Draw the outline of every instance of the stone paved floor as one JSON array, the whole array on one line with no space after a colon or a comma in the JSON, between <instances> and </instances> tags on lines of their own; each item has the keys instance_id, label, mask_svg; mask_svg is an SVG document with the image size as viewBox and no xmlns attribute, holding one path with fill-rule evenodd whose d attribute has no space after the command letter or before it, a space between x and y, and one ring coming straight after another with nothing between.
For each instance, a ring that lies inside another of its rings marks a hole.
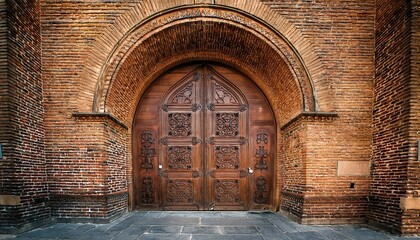
<instances>
[{"instance_id":1,"label":"stone paved floor","mask_svg":"<svg viewBox=\"0 0 420 240\"><path fill-rule=\"evenodd\" d=\"M228 239L233 240L284 239L296 240L309 239L313 240L326 239L337 239L341 240L354 239L366 240L405 239L420 239L420 237L404 238L373 230L363 225L308 226L295 223L278 213L270 212L221 212L213 211L209 212L159 211L151 211L147 212L130 212L114 222L107 224L80 224L58 223L33 230L17 236L3 236L3 239L73 239L81 240L106 239L121 239L125 240L136 239L142 240L151 239L163 240L168 239L193 240L197 239L210 240Z\"/></svg>"}]
</instances>

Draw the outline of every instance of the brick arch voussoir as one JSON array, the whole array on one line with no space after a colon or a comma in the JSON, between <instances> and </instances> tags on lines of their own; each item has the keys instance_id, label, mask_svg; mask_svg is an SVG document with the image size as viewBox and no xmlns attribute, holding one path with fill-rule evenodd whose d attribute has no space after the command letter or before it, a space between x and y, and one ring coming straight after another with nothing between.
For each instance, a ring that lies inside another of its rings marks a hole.
<instances>
[{"instance_id":1,"label":"brick arch voussoir","mask_svg":"<svg viewBox=\"0 0 420 240\"><path fill-rule=\"evenodd\" d=\"M266 27L265 24L249 17L240 12L231 9L219 8L205 8L194 6L190 7L168 12L160 15L156 18L138 26L134 31L130 31L130 34L124 38L113 52L113 56L106 62L108 63L103 70L96 87L94 111L105 111L105 99L109 90L110 84L115 74L118 70L119 65L138 42L139 39L158 30L159 28L177 21L196 18L207 19L219 19L225 21L229 21L233 24L239 25L257 32L266 38L266 41L280 50L290 65L296 75L300 85L304 92L305 102L303 111L311 111L316 110L316 96L310 75L301 58L296 52L290 44L270 28Z\"/></svg>"},{"instance_id":2,"label":"brick arch voussoir","mask_svg":"<svg viewBox=\"0 0 420 240\"><path fill-rule=\"evenodd\" d=\"M146 31L152 31L152 29L144 28L147 23L156 26L165 21L176 20L170 17L165 20L160 16L178 11L182 12L178 17L184 15L185 19L192 16L188 15L195 11L204 18L206 12L208 17L215 18L228 19L239 24L248 24L248 27L266 25L265 31L271 32L272 42L280 41L287 44L302 65L302 68L309 79L307 84L311 87L313 102L312 106L307 106L305 110L317 110L316 92L313 85L314 82L318 82L323 70L322 65L315 54L310 43L304 38L296 28L285 19L280 16L267 6L257 1L238 1L241 2L247 2L242 4L235 3L236 1L220 1L220 5L187 5L179 6L179 3L163 1L152 4L148 1L142 1L136 8L121 16L97 40L86 63L86 67L82 75L82 79L97 79L95 86L87 86L92 90L93 94L92 105L93 111L101 112L105 111L104 99L111 80L109 72L112 72L112 65L126 53L136 40L133 36L135 31L141 30ZM219 15L213 13L214 8L218 10L218 13L225 12ZM244 23L244 18L248 21Z\"/></svg>"}]
</instances>

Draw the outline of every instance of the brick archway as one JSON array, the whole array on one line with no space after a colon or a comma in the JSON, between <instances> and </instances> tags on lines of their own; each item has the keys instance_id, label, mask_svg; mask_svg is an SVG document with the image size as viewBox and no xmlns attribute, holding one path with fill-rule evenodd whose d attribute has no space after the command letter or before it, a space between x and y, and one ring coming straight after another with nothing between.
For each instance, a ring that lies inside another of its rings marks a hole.
<instances>
[{"instance_id":1,"label":"brick archway","mask_svg":"<svg viewBox=\"0 0 420 240\"><path fill-rule=\"evenodd\" d=\"M156 78L169 69L180 64L196 61L208 61L220 63L237 69L255 82L265 95L273 110L278 127L277 134L278 139L276 148L277 156L281 156L281 138L280 128L303 112L313 112L318 110L317 94L314 88L314 82L302 57L291 43L274 28L257 18L240 10L222 6L191 5L171 9L158 14L130 29L114 48L102 68L97 82L93 106L93 112L105 112L117 118L128 127L127 137L128 141L126 154L127 160L127 175L129 184L132 179L132 171L131 126L137 105L141 97L148 87ZM280 203L280 181L275 181L275 204ZM280 160L277 160L275 174L281 176L280 165Z\"/></svg>"},{"instance_id":2,"label":"brick archway","mask_svg":"<svg viewBox=\"0 0 420 240\"><path fill-rule=\"evenodd\" d=\"M141 93L134 94L130 93L135 98L130 100L131 105L123 109L118 109L113 106L115 100L121 98L127 98L118 88L126 85L121 74L132 74L126 69L128 65L134 67L133 61L137 61L135 79L129 83L139 83L146 86L155 78L165 70L184 62L199 60L209 60L218 61L237 68L256 80L257 84L267 93L272 92L281 92L280 87L289 84L296 85L301 104L301 109L290 116L284 117L289 120L295 115L302 111L314 111L318 110L317 94L314 88L313 75L318 75L322 70L322 64L318 62L318 70L313 74L309 73L309 68L290 40L265 22L245 12L224 6L211 6L191 5L163 11L140 23L128 31L112 50L105 63L101 68L96 85L92 107L94 112L110 112L126 123L130 122L133 113L127 114L136 104ZM268 96L271 103L275 106L279 101ZM332 107L324 103L323 110L328 110ZM278 76L279 71L289 76ZM307 59L312 64L317 61L313 59ZM308 45L307 49L311 49L307 43L298 45ZM187 41L183 36L190 36Z\"/></svg>"}]
</instances>

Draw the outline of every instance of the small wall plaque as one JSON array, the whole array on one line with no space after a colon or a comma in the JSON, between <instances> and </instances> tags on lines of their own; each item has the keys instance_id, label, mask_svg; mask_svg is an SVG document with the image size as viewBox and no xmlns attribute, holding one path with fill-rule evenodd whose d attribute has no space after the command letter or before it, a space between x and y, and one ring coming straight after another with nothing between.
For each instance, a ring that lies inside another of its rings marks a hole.
<instances>
[{"instance_id":1,"label":"small wall plaque","mask_svg":"<svg viewBox=\"0 0 420 240\"><path fill-rule=\"evenodd\" d=\"M418 140L418 150L417 148L418 152L418 159L416 160L420 161L420 140Z\"/></svg>"}]
</instances>

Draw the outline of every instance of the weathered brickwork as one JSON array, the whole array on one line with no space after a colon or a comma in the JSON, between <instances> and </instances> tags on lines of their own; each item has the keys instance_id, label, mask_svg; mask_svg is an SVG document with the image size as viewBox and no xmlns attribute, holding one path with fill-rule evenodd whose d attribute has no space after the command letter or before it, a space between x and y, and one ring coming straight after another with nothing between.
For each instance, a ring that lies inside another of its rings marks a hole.
<instances>
[{"instance_id":1,"label":"weathered brickwork","mask_svg":"<svg viewBox=\"0 0 420 240\"><path fill-rule=\"evenodd\" d=\"M81 113L73 116L76 121L73 125L73 131L66 136L67 142L64 146L54 145L67 152L63 154L48 152L51 158L48 166L49 180L49 187L51 198L52 215L64 221L69 218L96 218L100 220L107 220L127 210L128 198L127 182L126 135L126 127L108 115L104 114L96 115Z\"/></svg>"},{"instance_id":2,"label":"weathered brickwork","mask_svg":"<svg viewBox=\"0 0 420 240\"><path fill-rule=\"evenodd\" d=\"M410 77L411 75L410 88L410 109L409 146L408 160L409 158L407 175L408 179L407 184L407 195L411 197L412 195L417 197L419 200L420 192L420 163L418 141L420 141L420 1L411 0L411 7L411 62L410 64L411 68ZM402 232L405 234L419 234L420 230L420 210L419 207L416 209L405 210L402 219Z\"/></svg>"},{"instance_id":3,"label":"weathered brickwork","mask_svg":"<svg viewBox=\"0 0 420 240\"><path fill-rule=\"evenodd\" d=\"M0 54L0 142L4 147L4 157L0 161L1 201L19 204L0 206L0 225L12 228L17 227L16 222L23 224L52 217L65 221L108 221L131 208L134 194L141 194L132 190L132 124L139 100L153 81L166 71L178 65L195 61L217 62L235 68L253 80L268 99L277 122L277 157L274 201L279 208L300 222L309 224L320 223L328 224L370 221L404 234L419 234L419 210L406 202L418 197L420 189L417 150L419 135L419 7L417 1L375 0L304 1L286 0L250 0L245 1L227 0L205 1L184 0L166 1L162 0L64 1L53 0L25 1L0 0L0 51L8 54Z\"/></svg>"},{"instance_id":4,"label":"weathered brickwork","mask_svg":"<svg viewBox=\"0 0 420 240\"><path fill-rule=\"evenodd\" d=\"M368 219L378 225L403 234L412 234L419 233L419 210L405 205L403 200L407 198L418 198L419 184L419 164L417 158L417 141L419 137L419 123L418 98L419 94L418 71L416 73L416 54L418 60L418 51L413 51L418 45L413 39L417 34L414 22L418 17L418 3L413 2L413 9L409 1L378 1L376 9L377 13L376 28L376 46L375 50L376 70L374 85L374 97L373 120L374 129L373 138L373 175L369 208Z\"/></svg>"},{"instance_id":5,"label":"weathered brickwork","mask_svg":"<svg viewBox=\"0 0 420 240\"><path fill-rule=\"evenodd\" d=\"M1 65L0 96L1 100L0 117L0 142L3 146L3 157L0 161L0 229L5 232L12 231L49 218L50 214L49 204L47 200L48 194L45 156L43 110L43 84L41 80L41 46L40 23L40 1L0 1L1 27Z\"/></svg>"}]
</instances>

